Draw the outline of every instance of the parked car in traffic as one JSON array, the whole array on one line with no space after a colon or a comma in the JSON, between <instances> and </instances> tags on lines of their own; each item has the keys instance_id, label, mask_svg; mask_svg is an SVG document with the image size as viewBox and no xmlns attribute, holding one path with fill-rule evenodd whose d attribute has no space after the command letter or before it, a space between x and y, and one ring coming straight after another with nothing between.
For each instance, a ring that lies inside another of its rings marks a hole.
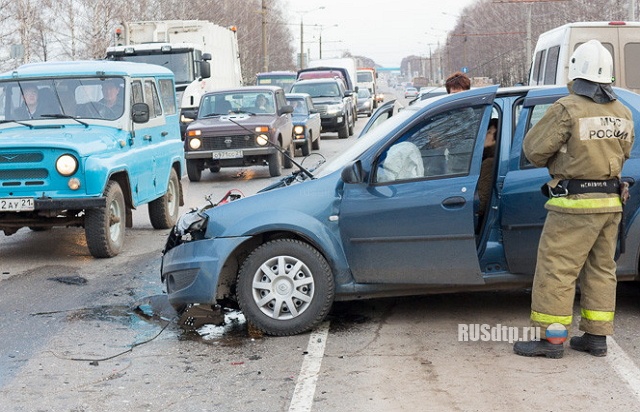
<instances>
[{"instance_id":1,"label":"parked car in traffic","mask_svg":"<svg viewBox=\"0 0 640 412\"><path fill-rule=\"evenodd\" d=\"M371 116L374 110L374 99L372 95L369 90L363 87L359 89L357 94L358 98L357 106L357 111L358 115L363 114L367 115L369 117Z\"/></svg>"},{"instance_id":2,"label":"parked car in traffic","mask_svg":"<svg viewBox=\"0 0 640 412\"><path fill-rule=\"evenodd\" d=\"M150 64L106 61L71 61L27 64L0 75L0 230L9 236L25 226L35 231L45 231L55 227L83 227L89 252L95 257L104 258L117 255L124 247L126 227L132 227L132 210L147 204L152 227L165 230L175 224L183 199L180 179L185 169L183 148L176 104L173 73L165 68Z\"/></svg>"},{"instance_id":3,"label":"parked car in traffic","mask_svg":"<svg viewBox=\"0 0 640 412\"><path fill-rule=\"evenodd\" d=\"M504 88L492 86L432 98L405 108L358 139L338 157L309 174L299 172L296 179L285 180L289 186L270 190L215 207L209 206L183 216L169 236L162 261L161 278L166 285L169 302L179 309L196 302L202 305L238 305L251 325L271 335L293 335L313 328L326 317L334 301L447 292L493 290L531 287L535 269L537 248L546 213L540 187L550 179L547 168L533 166L522 154L523 138L553 102L568 93L566 87L538 88ZM625 207L625 252L618 250L617 269L618 280L639 280L640 255L640 185L634 184ZM492 119L497 119L498 131L490 192L485 210L481 211L478 190L486 131ZM623 166L623 180L640 180L640 144L637 138L629 160ZM640 95L616 87L617 96L633 113L636 130L640 130Z\"/></svg>"},{"instance_id":4,"label":"parked car in traffic","mask_svg":"<svg viewBox=\"0 0 640 412\"><path fill-rule=\"evenodd\" d=\"M414 98L418 96L418 89L414 87L406 87L404 91L404 97L405 99Z\"/></svg>"},{"instance_id":5,"label":"parked car in traffic","mask_svg":"<svg viewBox=\"0 0 640 412\"><path fill-rule=\"evenodd\" d=\"M371 130L375 129L381 124L396 114L405 107L396 99L385 102L379 106L370 118L362 129L358 137L359 138Z\"/></svg>"},{"instance_id":6,"label":"parked car in traffic","mask_svg":"<svg viewBox=\"0 0 640 412\"><path fill-rule=\"evenodd\" d=\"M310 95L303 93L286 93L287 104L293 106L293 136L295 147L300 148L303 156L308 156L312 149L317 151L320 147L321 131L321 120L320 115L314 106Z\"/></svg>"},{"instance_id":7,"label":"parked car in traffic","mask_svg":"<svg viewBox=\"0 0 640 412\"><path fill-rule=\"evenodd\" d=\"M281 166L288 169L293 166L291 159L294 154L292 113L293 108L287 104L283 89L276 86L246 86L238 88L219 90L205 94L202 98L197 117L187 128L185 143L185 154L187 165L187 173L190 181L199 182L203 170L208 169L215 174L223 167L262 166L268 164L270 176L281 176ZM259 135L267 136L266 140L257 139ZM288 156L283 155L283 150Z\"/></svg>"},{"instance_id":8,"label":"parked car in traffic","mask_svg":"<svg viewBox=\"0 0 640 412\"><path fill-rule=\"evenodd\" d=\"M411 105L418 101L427 99L433 97L442 95L447 94L446 87L422 87L416 97L407 104Z\"/></svg>"},{"instance_id":9,"label":"parked car in traffic","mask_svg":"<svg viewBox=\"0 0 640 412\"><path fill-rule=\"evenodd\" d=\"M338 132L338 138L347 138L353 134L357 113L352 110L353 105L352 101L353 92L346 89L344 83L339 78L321 78L319 79L299 80L292 86L291 93L305 93L310 95L315 106L321 114L322 132Z\"/></svg>"}]
</instances>

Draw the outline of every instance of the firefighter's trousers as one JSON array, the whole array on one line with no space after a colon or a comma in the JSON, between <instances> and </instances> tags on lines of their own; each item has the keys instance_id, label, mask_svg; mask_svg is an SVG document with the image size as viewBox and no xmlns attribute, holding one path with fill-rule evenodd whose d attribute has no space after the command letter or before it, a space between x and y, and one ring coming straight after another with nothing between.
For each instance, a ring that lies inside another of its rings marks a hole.
<instances>
[{"instance_id":1,"label":"firefighter's trousers","mask_svg":"<svg viewBox=\"0 0 640 412\"><path fill-rule=\"evenodd\" d=\"M560 323L570 330L572 320L576 281L579 277L581 294L581 319L579 325L580 330L597 335L613 335L613 320L615 308L616 278L616 266L614 258L617 241L618 229L622 213L569 214L549 210L546 218L538 250L536 268L532 293L531 321L534 326L539 326L541 330L541 337L545 338L546 327L553 323Z\"/></svg>"}]
</instances>

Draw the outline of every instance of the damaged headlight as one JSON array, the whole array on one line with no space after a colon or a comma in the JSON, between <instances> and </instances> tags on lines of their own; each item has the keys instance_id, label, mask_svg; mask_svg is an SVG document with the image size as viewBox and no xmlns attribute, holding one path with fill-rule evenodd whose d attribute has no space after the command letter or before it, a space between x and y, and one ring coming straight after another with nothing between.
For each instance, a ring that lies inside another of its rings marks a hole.
<instances>
[{"instance_id":1,"label":"damaged headlight","mask_svg":"<svg viewBox=\"0 0 640 412\"><path fill-rule=\"evenodd\" d=\"M175 225L171 231L162 254L165 254L173 248L183 243L203 239L207 228L209 216L205 213L208 209L245 197L238 189L232 189L227 192L219 202L215 203L211 200L211 195L204 198L210 203L199 209L193 209L179 217Z\"/></svg>"},{"instance_id":2,"label":"damaged headlight","mask_svg":"<svg viewBox=\"0 0 640 412\"><path fill-rule=\"evenodd\" d=\"M169 235L163 253L164 254L173 248L183 243L203 238L206 228L208 220L208 215L204 214L203 212L212 206L209 206L202 209L195 209L190 211L179 217L179 218Z\"/></svg>"}]
</instances>

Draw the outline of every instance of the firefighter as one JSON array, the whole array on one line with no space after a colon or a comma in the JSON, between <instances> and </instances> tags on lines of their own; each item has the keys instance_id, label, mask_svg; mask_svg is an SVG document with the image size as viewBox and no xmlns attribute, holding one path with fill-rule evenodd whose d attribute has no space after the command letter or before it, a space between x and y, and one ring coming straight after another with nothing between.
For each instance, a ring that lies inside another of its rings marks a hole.
<instances>
[{"instance_id":1,"label":"firefighter","mask_svg":"<svg viewBox=\"0 0 640 412\"><path fill-rule=\"evenodd\" d=\"M549 198L545 205L547 212L537 254L537 263L533 285L530 317L533 326L540 327L542 340L516 343L513 350L519 355L561 358L564 352L563 339L556 340L558 323L566 328L565 340L571 326L576 280L580 279L581 295L581 316L579 328L585 334L571 338L569 345L572 349L587 352L595 356L605 356L607 352L606 336L613 334L616 282L616 266L614 258L626 187L620 180L623 163L629 157L634 138L633 120L630 110L620 103L612 89L613 62L610 53L596 40L590 40L577 48L571 57L569 68L569 95L560 99L551 106L540 120L527 134L523 143L524 154L537 167L547 166L552 179L541 188Z\"/></svg>"}]
</instances>

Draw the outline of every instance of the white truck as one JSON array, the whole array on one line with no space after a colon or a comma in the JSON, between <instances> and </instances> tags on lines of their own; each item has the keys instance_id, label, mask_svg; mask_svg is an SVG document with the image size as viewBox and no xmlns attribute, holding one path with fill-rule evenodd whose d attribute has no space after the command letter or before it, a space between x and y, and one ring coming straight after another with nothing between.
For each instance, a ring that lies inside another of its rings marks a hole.
<instances>
[{"instance_id":1,"label":"white truck","mask_svg":"<svg viewBox=\"0 0 640 412\"><path fill-rule=\"evenodd\" d=\"M127 22L116 28L115 45L107 48L107 59L114 60L150 63L166 67L174 72L177 96L180 107L180 119L182 132L186 129L186 123L195 118L201 97L205 93L216 89L242 87L242 76L237 38L235 28L226 28L207 21L199 20L165 20L163 21L149 21ZM193 113L189 118L184 116L185 112Z\"/></svg>"}]
</instances>

